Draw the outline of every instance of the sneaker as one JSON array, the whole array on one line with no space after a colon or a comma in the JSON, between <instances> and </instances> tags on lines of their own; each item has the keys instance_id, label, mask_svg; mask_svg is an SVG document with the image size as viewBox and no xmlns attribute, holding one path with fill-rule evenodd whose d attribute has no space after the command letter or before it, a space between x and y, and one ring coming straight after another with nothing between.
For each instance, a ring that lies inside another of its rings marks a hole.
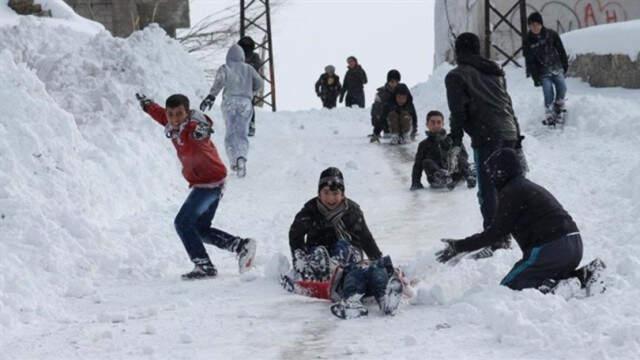
<instances>
[{"instance_id":1,"label":"sneaker","mask_svg":"<svg viewBox=\"0 0 640 360\"><path fill-rule=\"evenodd\" d=\"M355 294L349 298L336 303L331 306L331 312L337 317L343 319L352 319L357 318L368 315L368 309L361 303L362 294Z\"/></svg>"},{"instance_id":2,"label":"sneaker","mask_svg":"<svg viewBox=\"0 0 640 360\"><path fill-rule=\"evenodd\" d=\"M588 264L576 270L578 279L585 290L588 297L598 293L603 293L607 290L602 277L606 265L601 259L597 258Z\"/></svg>"},{"instance_id":3,"label":"sneaker","mask_svg":"<svg viewBox=\"0 0 640 360\"><path fill-rule=\"evenodd\" d=\"M236 171L238 177L242 178L246 176L246 159L243 157L239 157L236 162L236 165L234 170Z\"/></svg>"},{"instance_id":4,"label":"sneaker","mask_svg":"<svg viewBox=\"0 0 640 360\"><path fill-rule=\"evenodd\" d=\"M400 144L400 139L399 135L395 134L391 134L391 138L390 143L392 145L396 145Z\"/></svg>"},{"instance_id":5,"label":"sneaker","mask_svg":"<svg viewBox=\"0 0 640 360\"><path fill-rule=\"evenodd\" d=\"M385 293L383 297L379 302L380 307L382 311L385 315L394 315L400 303L402 297L403 285L399 278L395 275L390 277L386 286Z\"/></svg>"},{"instance_id":6,"label":"sneaker","mask_svg":"<svg viewBox=\"0 0 640 360\"><path fill-rule=\"evenodd\" d=\"M545 119L542 121L543 125L550 126L555 126L556 124L556 117L554 113L554 112L549 110L545 112Z\"/></svg>"},{"instance_id":7,"label":"sneaker","mask_svg":"<svg viewBox=\"0 0 640 360\"><path fill-rule=\"evenodd\" d=\"M257 244L255 240L250 238L241 239L237 247L236 254L237 252L238 260L239 271L241 274L247 271L252 267L256 252Z\"/></svg>"},{"instance_id":8,"label":"sneaker","mask_svg":"<svg viewBox=\"0 0 640 360\"><path fill-rule=\"evenodd\" d=\"M212 277L217 277L217 270L211 262L207 260L207 261L200 264L195 264L194 269L190 272L186 273L181 276L183 280L192 280L205 278Z\"/></svg>"},{"instance_id":9,"label":"sneaker","mask_svg":"<svg viewBox=\"0 0 640 360\"><path fill-rule=\"evenodd\" d=\"M374 134L373 134L371 135L370 136L370 143L380 143L380 137L378 135Z\"/></svg>"},{"instance_id":10,"label":"sneaker","mask_svg":"<svg viewBox=\"0 0 640 360\"><path fill-rule=\"evenodd\" d=\"M470 189L473 188L477 185L477 181L475 176L471 175L466 178L467 187Z\"/></svg>"}]
</instances>

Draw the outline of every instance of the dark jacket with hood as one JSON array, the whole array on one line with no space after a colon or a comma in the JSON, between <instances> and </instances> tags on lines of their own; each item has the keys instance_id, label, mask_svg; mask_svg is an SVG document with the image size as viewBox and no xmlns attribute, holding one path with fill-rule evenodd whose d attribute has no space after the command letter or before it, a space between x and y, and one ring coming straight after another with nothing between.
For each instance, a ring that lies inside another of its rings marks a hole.
<instances>
[{"instance_id":1,"label":"dark jacket with hood","mask_svg":"<svg viewBox=\"0 0 640 360\"><path fill-rule=\"evenodd\" d=\"M329 74L325 72L319 78L315 84L315 89L317 96L326 97L324 96L332 97L336 97L340 94L341 88L340 79L337 74Z\"/></svg>"},{"instance_id":2,"label":"dark jacket with hood","mask_svg":"<svg viewBox=\"0 0 640 360\"><path fill-rule=\"evenodd\" d=\"M395 101L395 92L396 88L390 88L386 83L385 86L381 87L377 89L376 97L371 109L372 124L374 125L382 119L386 122L386 117L390 109Z\"/></svg>"},{"instance_id":3,"label":"dark jacket with hood","mask_svg":"<svg viewBox=\"0 0 640 360\"><path fill-rule=\"evenodd\" d=\"M411 93L408 87L403 83L401 83L396 86L394 97L393 95L392 100L389 104L386 114L387 119L388 115L393 112L399 112L406 111L411 115L412 119L412 132L413 134L417 133L417 114L413 102L413 98ZM396 101L396 96L402 94L407 95L407 102L403 105L399 105Z\"/></svg>"},{"instance_id":4,"label":"dark jacket with hood","mask_svg":"<svg viewBox=\"0 0 640 360\"><path fill-rule=\"evenodd\" d=\"M289 232L289 240L292 253L297 249L301 249L305 251L310 247L323 246L330 248L339 239L335 227L319 212L317 203L318 199L317 197L308 201L296 216ZM378 259L382 254L366 224L363 213L358 204L349 199L346 199L348 207L342 218L345 227L351 238L352 245L363 250L369 259Z\"/></svg>"},{"instance_id":5,"label":"dark jacket with hood","mask_svg":"<svg viewBox=\"0 0 640 360\"><path fill-rule=\"evenodd\" d=\"M578 232L577 226L571 217L551 193L541 186L530 181L524 177L521 166L514 149L501 149L488 159L492 180L498 190L498 207L492 224L482 232L455 243L455 250L460 251L470 251L491 245L511 233L525 254L532 248L558 239L567 234Z\"/></svg>"},{"instance_id":6,"label":"dark jacket with hood","mask_svg":"<svg viewBox=\"0 0 640 360\"><path fill-rule=\"evenodd\" d=\"M364 85L368 82L366 73L362 67L356 62L355 68L349 68L345 74L341 94L342 97L345 93L360 94L364 92Z\"/></svg>"},{"instance_id":7,"label":"dark jacket with hood","mask_svg":"<svg viewBox=\"0 0 640 360\"><path fill-rule=\"evenodd\" d=\"M442 129L439 133L435 134L430 132L427 132L428 137L419 143L415 158L412 174L412 184L418 184L421 182L422 172L424 171L423 164L424 160L432 160L442 168L445 169L448 167L448 154L453 146L453 141L447 134L445 129ZM468 158L465 148L461 147L461 156Z\"/></svg>"},{"instance_id":8,"label":"dark jacket with hood","mask_svg":"<svg viewBox=\"0 0 640 360\"><path fill-rule=\"evenodd\" d=\"M506 83L503 70L494 62L477 55L457 55L458 66L449 72L445 79L448 103L450 111L451 136L455 145L461 145L464 131L471 137L472 147L479 147L487 143L494 143L504 141L517 141L519 134L517 120L514 114L511 99L506 89Z\"/></svg>"},{"instance_id":9,"label":"dark jacket with hood","mask_svg":"<svg viewBox=\"0 0 640 360\"><path fill-rule=\"evenodd\" d=\"M568 69L568 58L562 42L558 33L550 29L543 27L540 34L536 35L529 31L524 49L527 76L531 76L536 83L540 82L542 77L547 74L558 71L562 71L566 73Z\"/></svg>"}]
</instances>

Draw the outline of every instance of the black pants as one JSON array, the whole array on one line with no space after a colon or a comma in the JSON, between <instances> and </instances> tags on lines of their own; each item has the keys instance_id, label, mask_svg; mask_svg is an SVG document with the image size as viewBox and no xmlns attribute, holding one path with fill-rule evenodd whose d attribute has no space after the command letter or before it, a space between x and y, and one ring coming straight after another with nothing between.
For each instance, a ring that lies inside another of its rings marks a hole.
<instances>
[{"instance_id":1,"label":"black pants","mask_svg":"<svg viewBox=\"0 0 640 360\"><path fill-rule=\"evenodd\" d=\"M501 141L503 142L486 143L481 146L473 148L474 154L474 160L476 165L478 191L477 195L483 219L483 228L488 228L492 222L497 208L497 190L491 181L489 173L486 167L485 162L495 151L501 148L515 148L517 141Z\"/></svg>"},{"instance_id":2,"label":"black pants","mask_svg":"<svg viewBox=\"0 0 640 360\"><path fill-rule=\"evenodd\" d=\"M579 233L575 232L564 236L559 239L532 248L525 251L522 259L517 262L512 269L502 281L501 284L515 290L520 290L528 288L537 288L541 286L545 280L551 279L556 280L561 280L571 277L582 259L583 251L582 241Z\"/></svg>"},{"instance_id":3,"label":"black pants","mask_svg":"<svg viewBox=\"0 0 640 360\"><path fill-rule=\"evenodd\" d=\"M325 95L320 99L322 99L323 107L326 108L331 109L336 107L338 94L328 94L330 95Z\"/></svg>"},{"instance_id":4,"label":"black pants","mask_svg":"<svg viewBox=\"0 0 640 360\"><path fill-rule=\"evenodd\" d=\"M360 108L364 108L365 106L365 96L363 91L359 92L355 92L349 91L346 96L345 103L347 107L352 107L350 106L356 105L360 107Z\"/></svg>"}]
</instances>

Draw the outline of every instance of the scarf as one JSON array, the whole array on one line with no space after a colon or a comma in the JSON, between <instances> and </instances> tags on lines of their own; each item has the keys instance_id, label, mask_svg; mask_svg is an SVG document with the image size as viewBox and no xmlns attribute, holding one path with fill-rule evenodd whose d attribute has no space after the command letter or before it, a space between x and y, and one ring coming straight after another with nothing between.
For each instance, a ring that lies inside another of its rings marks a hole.
<instances>
[{"instance_id":1,"label":"scarf","mask_svg":"<svg viewBox=\"0 0 640 360\"><path fill-rule=\"evenodd\" d=\"M342 239L351 242L351 236L347 230L342 218L346 212L349 208L346 199L338 206L334 209L328 209L318 198L317 202L317 206L319 211L325 218L328 222L332 224L338 236L338 239Z\"/></svg>"}]
</instances>

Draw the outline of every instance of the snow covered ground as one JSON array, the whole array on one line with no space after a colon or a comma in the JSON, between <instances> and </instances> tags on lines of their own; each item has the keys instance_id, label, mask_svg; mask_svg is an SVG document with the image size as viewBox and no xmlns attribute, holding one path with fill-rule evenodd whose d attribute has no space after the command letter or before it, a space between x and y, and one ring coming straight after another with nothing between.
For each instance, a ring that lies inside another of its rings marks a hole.
<instances>
[{"instance_id":1,"label":"snow covered ground","mask_svg":"<svg viewBox=\"0 0 640 360\"><path fill-rule=\"evenodd\" d=\"M445 359L629 359L640 358L640 246L637 241L640 212L640 107L637 90L593 89L574 79L569 80L569 123L563 132L540 130L542 94L519 69L507 69L509 87L523 130L532 179L549 188L575 217L585 240L585 262L598 255L608 264L608 292L582 301L533 291L513 292L497 284L521 254L518 250L502 251L489 260L463 263L454 268L437 264L433 257L442 237L462 237L480 229L481 221L474 191L460 188L452 192L409 192L411 163L416 144L399 147L368 144L368 110L348 109L258 114L258 136L252 140L247 179L231 177L214 225L259 240L256 270L239 277L233 256L210 248L221 275L216 280L181 282L178 275L191 267L173 228L173 218L188 192L172 148L160 128L141 112L132 94L140 90L161 101L168 95L181 90L197 102L209 88L197 64L157 28L150 28L124 40L58 25L53 21L25 18L0 30L0 241L0 359L305 359L368 358ZM288 254L287 228L303 203L315 194L320 170L337 165L345 174L347 195L359 203L381 248L418 280L415 298L402 305L397 317L381 317L373 306L370 318L342 322L331 315L326 302L285 293L275 279L278 254ZM443 82L448 66L437 67L429 81L413 89L421 120L429 109L447 110ZM215 142L222 152L223 125L217 108Z\"/></svg>"}]
</instances>

